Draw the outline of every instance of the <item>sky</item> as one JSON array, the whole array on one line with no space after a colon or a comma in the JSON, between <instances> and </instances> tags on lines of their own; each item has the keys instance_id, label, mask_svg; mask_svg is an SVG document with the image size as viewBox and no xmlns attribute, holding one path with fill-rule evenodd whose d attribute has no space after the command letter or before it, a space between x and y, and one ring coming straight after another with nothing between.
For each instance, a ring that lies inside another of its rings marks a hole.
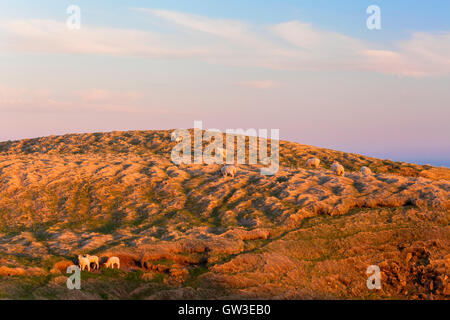
<instances>
[{"instance_id":1,"label":"sky","mask_svg":"<svg viewBox=\"0 0 450 320\"><path fill-rule=\"evenodd\" d=\"M450 1L417 1L409 0L385 1L227 0L102 1L98 0L0 0L0 141L79 132L188 128L193 127L195 120L202 120L204 129L280 129L280 139L394 160L450 166ZM369 30L366 22L370 15L365 10L373 4L380 8L381 29ZM80 29L68 29L67 22L72 15L66 11L71 4L80 8Z\"/></svg>"}]
</instances>

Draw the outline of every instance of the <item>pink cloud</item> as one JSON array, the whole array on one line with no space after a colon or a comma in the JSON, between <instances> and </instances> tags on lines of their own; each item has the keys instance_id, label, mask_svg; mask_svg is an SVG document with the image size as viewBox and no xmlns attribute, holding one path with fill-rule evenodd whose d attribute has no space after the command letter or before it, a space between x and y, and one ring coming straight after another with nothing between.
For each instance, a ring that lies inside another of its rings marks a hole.
<instances>
[{"instance_id":1,"label":"pink cloud","mask_svg":"<svg viewBox=\"0 0 450 320\"><path fill-rule=\"evenodd\" d=\"M387 49L382 46L336 32L319 29L310 24L299 21L290 21L261 28L237 20L216 19L166 10L140 9L174 28L170 33L158 31L143 31L130 29L104 28L85 25L78 31L69 31L64 23L51 20L22 20L6 21L0 24L0 28L6 31L7 37L0 45L6 51L107 55L116 56L139 56L151 59L158 58L200 59L205 62L217 64L283 70L318 71L354 71L375 72L405 76L417 76L446 75L450 74L450 32L438 33L428 33L420 32L412 34L410 39L393 44L392 48ZM101 99L102 92L92 93L94 99ZM271 87L263 84L253 84L257 87Z\"/></svg>"},{"instance_id":2,"label":"pink cloud","mask_svg":"<svg viewBox=\"0 0 450 320\"><path fill-rule=\"evenodd\" d=\"M132 112L136 113L145 112L140 104L143 94L139 92L133 91L114 92L109 90L101 89L93 89L84 91L70 92L62 94L49 89L36 89L5 87L0 87L0 111L17 112L70 112L79 110L102 111Z\"/></svg>"},{"instance_id":3,"label":"pink cloud","mask_svg":"<svg viewBox=\"0 0 450 320\"><path fill-rule=\"evenodd\" d=\"M52 20L29 19L31 20L14 20L1 23L0 27L9 33L7 40L2 45L17 51L28 52L92 54L123 56L170 57L196 56L207 54L204 48L197 46L181 47L177 44L178 38L174 39L170 36L158 34L153 32L128 29L108 28L84 26L79 30L70 31L65 23Z\"/></svg>"},{"instance_id":4,"label":"pink cloud","mask_svg":"<svg viewBox=\"0 0 450 320\"><path fill-rule=\"evenodd\" d=\"M82 100L88 102L97 102L102 103L115 102L113 103L121 102L126 103L135 102L139 100L143 97L142 93L135 91L126 91L114 92L109 90L101 89L90 89L92 90L83 91L79 92L79 95Z\"/></svg>"},{"instance_id":5,"label":"pink cloud","mask_svg":"<svg viewBox=\"0 0 450 320\"><path fill-rule=\"evenodd\" d=\"M270 80L263 80L261 81L246 81L238 83L240 85L246 87L258 89L267 89L275 86L276 84L276 83Z\"/></svg>"}]
</instances>

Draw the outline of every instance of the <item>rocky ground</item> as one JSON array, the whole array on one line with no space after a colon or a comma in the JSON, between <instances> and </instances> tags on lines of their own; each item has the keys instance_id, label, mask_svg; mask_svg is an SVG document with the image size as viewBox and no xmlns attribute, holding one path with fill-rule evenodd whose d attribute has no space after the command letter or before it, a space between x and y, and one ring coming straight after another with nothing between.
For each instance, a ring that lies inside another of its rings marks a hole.
<instances>
[{"instance_id":1,"label":"rocky ground","mask_svg":"<svg viewBox=\"0 0 450 320\"><path fill-rule=\"evenodd\" d=\"M450 169L396 162L280 141L280 171L274 176L262 176L257 165L239 165L236 177L222 177L219 173L221 165L174 165L169 155L175 144L170 138L171 131L134 131L57 136L0 143L0 298L58 299L201 299L205 298L348 299L448 299L450 295L448 279L450 265ZM114 254L121 259L121 270L104 270L82 273L82 290L66 289L66 267L76 262L76 255L86 253L98 255L103 260ZM381 268L381 290L368 290L366 268L375 264ZM329 169L334 160L341 162L346 170L345 176L336 176ZM305 162L311 156L319 157L323 163L319 169L306 169ZM374 173L370 176L360 175L359 167L369 166Z\"/></svg>"}]
</instances>

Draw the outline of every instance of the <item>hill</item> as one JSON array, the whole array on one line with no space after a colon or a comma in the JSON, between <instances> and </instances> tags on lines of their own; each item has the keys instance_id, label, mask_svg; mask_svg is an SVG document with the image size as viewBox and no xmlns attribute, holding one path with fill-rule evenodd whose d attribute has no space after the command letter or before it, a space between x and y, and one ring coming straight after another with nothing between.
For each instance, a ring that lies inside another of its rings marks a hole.
<instances>
[{"instance_id":1,"label":"hill","mask_svg":"<svg viewBox=\"0 0 450 320\"><path fill-rule=\"evenodd\" d=\"M281 298L285 299L334 298L449 298L448 277L450 266L450 169L383 160L284 141L280 141L280 171L274 176L262 176L256 165L238 165L236 178L220 176L220 165L192 164L174 165L169 155L176 142L171 142L169 130L74 134L0 143L0 297L11 298L214 298ZM104 270L82 274L82 290L67 291L65 269L81 253L95 254L101 257L119 256L122 266L120 271ZM378 264L382 272L382 289L373 291L366 288L366 268ZM341 162L347 171L344 177L336 176L329 169L334 160ZM305 162L311 155L320 158L323 165L318 169L306 169ZM362 165L370 167L375 175L365 177L357 172Z\"/></svg>"}]
</instances>

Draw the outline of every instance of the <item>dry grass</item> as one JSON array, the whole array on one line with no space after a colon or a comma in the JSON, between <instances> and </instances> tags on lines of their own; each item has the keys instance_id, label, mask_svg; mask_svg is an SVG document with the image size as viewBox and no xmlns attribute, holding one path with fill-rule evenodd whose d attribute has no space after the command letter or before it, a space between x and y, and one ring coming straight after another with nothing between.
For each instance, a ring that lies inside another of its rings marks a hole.
<instances>
[{"instance_id":1,"label":"dry grass","mask_svg":"<svg viewBox=\"0 0 450 320\"><path fill-rule=\"evenodd\" d=\"M59 261L54 264L52 270L51 268L50 273L61 273L65 274L66 272L68 267L75 264L71 261L67 260L61 260L63 261Z\"/></svg>"},{"instance_id":2,"label":"dry grass","mask_svg":"<svg viewBox=\"0 0 450 320\"><path fill-rule=\"evenodd\" d=\"M0 143L0 251L1 263L0 296L15 297L25 294L20 283L12 282L12 274L35 290L29 298L155 298L175 297L206 298L223 297L238 298L448 298L450 198L450 169L395 162L282 141L280 145L281 168L276 176L261 176L258 166L239 165L236 178L221 177L219 165L174 165L169 158L174 143L170 139L170 131L133 131L59 136ZM122 271L103 270L83 274L87 282L83 294L68 296L60 277L79 253L95 254L104 262L110 256L119 256ZM369 292L365 286L365 268L374 262L382 266L384 285L382 292ZM338 177L328 169L336 159L347 169L344 177ZM322 165L317 169L306 169L305 162L311 155L320 158ZM360 166L368 166L375 174L365 177L358 173Z\"/></svg>"}]
</instances>

